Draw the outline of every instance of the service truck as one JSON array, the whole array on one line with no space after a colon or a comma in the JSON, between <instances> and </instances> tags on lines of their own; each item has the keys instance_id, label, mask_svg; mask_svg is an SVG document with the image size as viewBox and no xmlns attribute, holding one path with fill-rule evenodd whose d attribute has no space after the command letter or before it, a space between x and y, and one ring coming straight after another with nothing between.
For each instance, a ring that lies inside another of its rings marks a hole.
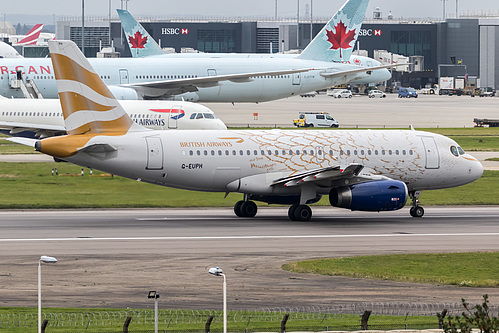
<instances>
[{"instance_id":1,"label":"service truck","mask_svg":"<svg viewBox=\"0 0 499 333\"><path fill-rule=\"evenodd\" d=\"M465 79L461 79L452 77L440 77L439 82L439 95L456 95L460 96L464 94L465 92Z\"/></svg>"}]
</instances>

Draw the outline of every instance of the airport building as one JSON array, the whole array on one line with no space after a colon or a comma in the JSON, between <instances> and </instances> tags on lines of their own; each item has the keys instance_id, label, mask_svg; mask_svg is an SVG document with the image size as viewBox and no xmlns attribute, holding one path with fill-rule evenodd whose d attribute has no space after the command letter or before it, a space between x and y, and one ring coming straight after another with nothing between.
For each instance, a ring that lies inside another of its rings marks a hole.
<instances>
[{"instance_id":1,"label":"airport building","mask_svg":"<svg viewBox=\"0 0 499 333\"><path fill-rule=\"evenodd\" d=\"M390 17L383 19L375 11L373 19L365 20L358 41L358 48L369 56L386 62L400 56L408 57L412 64L406 72L394 72L393 79L399 85L420 88L438 83L438 78L442 76L460 77L476 83L479 87L492 87L499 90L499 17L465 17L443 20L398 20ZM257 53L284 52L303 49L325 24L326 19L311 22L301 21L297 30L297 20L248 20L168 19L162 20L139 20L144 27L162 47L172 52L181 52L186 50L210 53ZM130 52L122 34L119 21L114 20L110 23L104 19L85 22L85 52L87 56L95 56L102 47L114 46L122 57L130 57ZM58 22L56 33L58 39L71 39L81 46L81 21L70 19ZM392 59L386 59L379 54L392 55Z\"/></svg>"}]
</instances>

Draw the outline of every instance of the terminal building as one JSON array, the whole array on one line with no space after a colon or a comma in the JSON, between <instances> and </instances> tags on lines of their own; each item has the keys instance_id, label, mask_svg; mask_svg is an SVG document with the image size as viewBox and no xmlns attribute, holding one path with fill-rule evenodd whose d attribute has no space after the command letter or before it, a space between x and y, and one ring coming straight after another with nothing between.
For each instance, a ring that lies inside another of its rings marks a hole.
<instances>
[{"instance_id":1,"label":"terminal building","mask_svg":"<svg viewBox=\"0 0 499 333\"><path fill-rule=\"evenodd\" d=\"M411 64L406 72L394 72L392 82L384 83L388 86L399 85L420 88L438 83L439 77L448 76L465 78L479 87L491 87L499 90L499 17L465 17L442 20L407 20L393 19L390 15L383 19L381 13L374 12L374 18L365 20L358 41L357 47L361 52L382 62L389 62L394 59L386 59L386 55L409 57ZM328 20L300 21L299 29L296 20L262 20L180 19L144 20L139 19L142 25L161 46L170 52L196 51L210 53L255 53L298 52L305 47L324 25ZM123 57L131 56L128 46L124 39L119 21L97 20L85 21L85 54L92 58L104 47L112 47ZM68 19L57 23L56 39L71 39L81 47L81 21Z\"/></svg>"}]
</instances>

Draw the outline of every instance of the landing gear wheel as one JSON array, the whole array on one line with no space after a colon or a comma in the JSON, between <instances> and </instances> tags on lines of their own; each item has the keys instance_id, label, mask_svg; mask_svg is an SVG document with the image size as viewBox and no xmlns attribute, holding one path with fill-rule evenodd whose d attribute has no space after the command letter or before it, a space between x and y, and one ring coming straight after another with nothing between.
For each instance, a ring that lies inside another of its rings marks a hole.
<instances>
[{"instance_id":1,"label":"landing gear wheel","mask_svg":"<svg viewBox=\"0 0 499 333\"><path fill-rule=\"evenodd\" d=\"M236 216L241 217L242 217L241 209L241 205L245 202L241 200L241 201L236 202L236 204L234 206L234 212Z\"/></svg>"},{"instance_id":2,"label":"landing gear wheel","mask_svg":"<svg viewBox=\"0 0 499 333\"><path fill-rule=\"evenodd\" d=\"M410 215L413 217L420 218L424 215L424 211L423 207L419 206L412 206L410 210Z\"/></svg>"},{"instance_id":3,"label":"landing gear wheel","mask_svg":"<svg viewBox=\"0 0 499 333\"><path fill-rule=\"evenodd\" d=\"M310 220L312 216L312 212L309 206L305 205L298 205L294 211L294 220L299 221L308 221Z\"/></svg>"},{"instance_id":4,"label":"landing gear wheel","mask_svg":"<svg viewBox=\"0 0 499 333\"><path fill-rule=\"evenodd\" d=\"M257 205L252 201L243 201L240 207L241 216L244 217L253 217L256 215L257 211Z\"/></svg>"},{"instance_id":5,"label":"landing gear wheel","mask_svg":"<svg viewBox=\"0 0 499 333\"><path fill-rule=\"evenodd\" d=\"M293 204L288 210L288 216L290 220L295 221L296 221L295 216L295 212L297 208L299 205L297 204Z\"/></svg>"}]
</instances>

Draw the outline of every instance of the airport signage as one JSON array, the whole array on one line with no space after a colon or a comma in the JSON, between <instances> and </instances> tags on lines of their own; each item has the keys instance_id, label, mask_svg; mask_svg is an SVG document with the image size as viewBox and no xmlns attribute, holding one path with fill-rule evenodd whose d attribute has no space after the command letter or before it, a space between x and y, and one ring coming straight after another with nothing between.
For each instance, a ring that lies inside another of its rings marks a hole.
<instances>
[{"instance_id":1,"label":"airport signage","mask_svg":"<svg viewBox=\"0 0 499 333\"><path fill-rule=\"evenodd\" d=\"M162 35L184 35L189 34L189 29L185 28L162 28Z\"/></svg>"},{"instance_id":2,"label":"airport signage","mask_svg":"<svg viewBox=\"0 0 499 333\"><path fill-rule=\"evenodd\" d=\"M382 30L378 29L360 29L359 36L362 37L380 36L382 35Z\"/></svg>"}]
</instances>

